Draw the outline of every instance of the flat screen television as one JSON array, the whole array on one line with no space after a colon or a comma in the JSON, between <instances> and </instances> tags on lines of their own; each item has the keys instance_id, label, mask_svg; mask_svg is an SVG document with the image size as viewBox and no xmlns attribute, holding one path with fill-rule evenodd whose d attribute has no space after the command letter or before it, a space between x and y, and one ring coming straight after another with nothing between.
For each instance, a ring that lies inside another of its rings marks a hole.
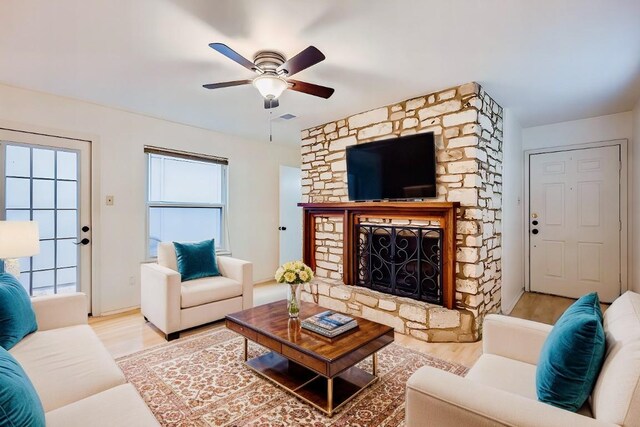
<instances>
[{"instance_id":1,"label":"flat screen television","mask_svg":"<svg viewBox=\"0 0 640 427\"><path fill-rule=\"evenodd\" d=\"M436 168L435 141L433 133L424 133L368 143L348 146L346 152L348 194L350 200L355 201L394 199L410 199L436 197Z\"/></svg>"}]
</instances>

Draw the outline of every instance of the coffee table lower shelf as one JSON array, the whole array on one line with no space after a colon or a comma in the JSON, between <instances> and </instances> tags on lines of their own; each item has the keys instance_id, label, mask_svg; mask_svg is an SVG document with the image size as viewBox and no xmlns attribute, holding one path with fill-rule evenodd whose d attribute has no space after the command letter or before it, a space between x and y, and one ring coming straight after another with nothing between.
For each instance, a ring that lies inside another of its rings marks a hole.
<instances>
[{"instance_id":1,"label":"coffee table lower shelf","mask_svg":"<svg viewBox=\"0 0 640 427\"><path fill-rule=\"evenodd\" d=\"M376 381L378 377L355 366L350 368L333 378L327 378L274 352L270 352L249 360L245 362L247 366L257 373L283 388L290 393L315 407L327 415L331 417L334 412L353 398L364 389Z\"/></svg>"}]
</instances>

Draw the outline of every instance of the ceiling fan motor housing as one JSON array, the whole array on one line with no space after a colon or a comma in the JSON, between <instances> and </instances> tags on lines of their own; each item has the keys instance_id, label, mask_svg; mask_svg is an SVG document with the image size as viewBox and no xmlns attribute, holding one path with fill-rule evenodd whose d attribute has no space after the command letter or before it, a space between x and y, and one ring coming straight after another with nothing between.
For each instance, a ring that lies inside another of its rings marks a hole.
<instances>
[{"instance_id":1,"label":"ceiling fan motor housing","mask_svg":"<svg viewBox=\"0 0 640 427\"><path fill-rule=\"evenodd\" d=\"M281 54L277 52L271 51L259 51L254 57L254 63L258 68L266 73L278 75L276 69L286 61L286 58Z\"/></svg>"}]
</instances>

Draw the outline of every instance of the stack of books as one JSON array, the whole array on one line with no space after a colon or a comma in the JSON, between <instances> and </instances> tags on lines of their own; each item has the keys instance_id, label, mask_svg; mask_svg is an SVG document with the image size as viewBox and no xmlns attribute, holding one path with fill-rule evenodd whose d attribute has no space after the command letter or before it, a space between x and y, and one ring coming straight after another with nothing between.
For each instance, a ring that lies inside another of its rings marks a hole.
<instances>
[{"instance_id":1,"label":"stack of books","mask_svg":"<svg viewBox=\"0 0 640 427\"><path fill-rule=\"evenodd\" d=\"M300 323L303 328L326 337L332 338L357 327L358 325L356 320L349 316L329 310L310 317Z\"/></svg>"}]
</instances>

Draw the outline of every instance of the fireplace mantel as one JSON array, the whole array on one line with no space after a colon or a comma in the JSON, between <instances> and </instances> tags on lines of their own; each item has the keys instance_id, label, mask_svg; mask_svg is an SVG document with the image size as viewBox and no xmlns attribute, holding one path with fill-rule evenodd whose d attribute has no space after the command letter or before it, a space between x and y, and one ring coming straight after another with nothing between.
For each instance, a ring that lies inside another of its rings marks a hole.
<instances>
[{"instance_id":1,"label":"fireplace mantel","mask_svg":"<svg viewBox=\"0 0 640 427\"><path fill-rule=\"evenodd\" d=\"M442 254L443 269L442 274L443 298L443 305L450 309L454 308L455 285L456 281L455 273L456 253L456 213L459 206L459 202L341 202L337 203L300 203L304 213L304 222L303 231L304 235L303 252L304 261L315 270L316 266L315 257L315 251L316 217L341 217L343 221L344 232L343 251L343 282L347 285L355 285L356 276L356 261L355 257L356 225L364 218L403 219L438 221L443 231Z\"/></svg>"}]
</instances>

